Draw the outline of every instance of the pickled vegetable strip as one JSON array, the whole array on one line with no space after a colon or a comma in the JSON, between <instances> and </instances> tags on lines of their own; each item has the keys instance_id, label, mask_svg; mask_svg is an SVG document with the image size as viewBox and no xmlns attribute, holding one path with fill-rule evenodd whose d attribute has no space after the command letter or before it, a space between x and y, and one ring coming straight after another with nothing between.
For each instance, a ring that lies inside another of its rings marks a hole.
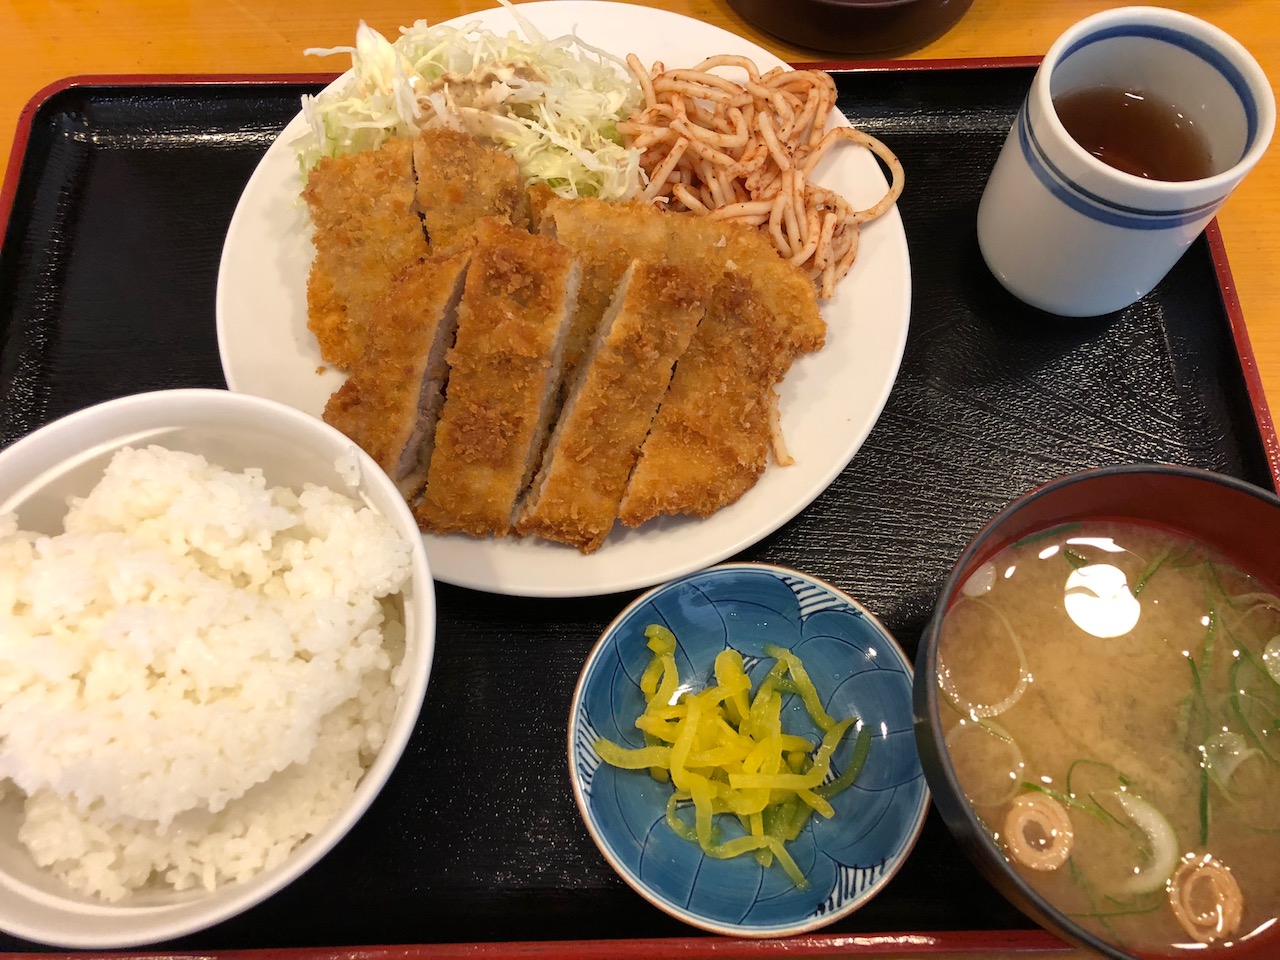
<instances>
[{"instance_id":1,"label":"pickled vegetable strip","mask_svg":"<svg viewBox=\"0 0 1280 960\"><path fill-rule=\"evenodd\" d=\"M727 718L729 722L740 725L749 714L749 703L746 695L750 688L750 682L744 671L741 655L736 650L726 649L719 654L715 661L715 674L717 683L721 688L733 688L725 702Z\"/></svg>"},{"instance_id":2,"label":"pickled vegetable strip","mask_svg":"<svg viewBox=\"0 0 1280 960\"><path fill-rule=\"evenodd\" d=\"M781 663L785 663L788 671L814 723L825 733L831 730L836 723L826 712L820 703L816 689L805 671L800 659L789 651L766 643L764 648L767 655L775 658Z\"/></svg>"},{"instance_id":3,"label":"pickled vegetable strip","mask_svg":"<svg viewBox=\"0 0 1280 960\"><path fill-rule=\"evenodd\" d=\"M828 798L836 795L852 785L861 771L870 752L871 740L871 730L864 725L859 730L852 757L842 773L835 779L822 784L815 788L814 793L821 797Z\"/></svg>"},{"instance_id":4,"label":"pickled vegetable strip","mask_svg":"<svg viewBox=\"0 0 1280 960\"><path fill-rule=\"evenodd\" d=\"M697 843L706 855L720 860L750 853L766 869L776 861L798 887L808 886L802 872L784 846L802 833L814 811L828 819L836 814L830 799L854 784L864 766L871 747L871 731L853 716L837 721L826 710L800 658L787 649L766 644L764 652L775 660L754 691L740 652L727 648L714 659L714 685L693 693L680 683L675 659L677 640L670 630L655 623L644 630L652 656L639 681L647 706L634 723L646 738L644 747L626 748L601 737L594 744L604 762L621 769L646 770L658 782L670 782L673 788L666 804L665 821L680 838ZM787 696L798 696L821 737L818 741L782 729L782 708ZM858 732L850 761L841 772L833 769L833 757L841 742L855 725ZM723 840L720 816L728 816L728 830L740 834Z\"/></svg>"},{"instance_id":5,"label":"pickled vegetable strip","mask_svg":"<svg viewBox=\"0 0 1280 960\"><path fill-rule=\"evenodd\" d=\"M632 749L623 748L607 740L603 740L596 744L602 760L610 765L626 769L643 769L651 767L669 767L671 748L650 746Z\"/></svg>"},{"instance_id":6,"label":"pickled vegetable strip","mask_svg":"<svg viewBox=\"0 0 1280 960\"><path fill-rule=\"evenodd\" d=\"M730 774L729 781L731 786L738 788L762 787L772 789L792 790L797 792L809 790L821 784L830 769L830 758L835 748L855 719L848 718L835 724L825 736L809 771L803 775L791 774L766 775L762 774Z\"/></svg>"}]
</instances>

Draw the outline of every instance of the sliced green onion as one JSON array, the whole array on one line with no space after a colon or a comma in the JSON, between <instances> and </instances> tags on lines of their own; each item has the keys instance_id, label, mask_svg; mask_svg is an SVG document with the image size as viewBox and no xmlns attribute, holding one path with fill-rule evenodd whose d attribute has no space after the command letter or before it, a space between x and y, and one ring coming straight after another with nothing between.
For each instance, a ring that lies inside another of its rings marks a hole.
<instances>
[{"instance_id":1,"label":"sliced green onion","mask_svg":"<svg viewBox=\"0 0 1280 960\"><path fill-rule=\"evenodd\" d=\"M998 703L987 705L970 703L957 689L950 672L940 655L937 670L939 687L960 713L978 720L998 716L1009 709L1021 699L1032 681L1023 646L1012 626L1001 610L988 602L977 597L962 597L956 601L980 604L989 609L1005 629L1016 654L1018 662L1018 679L1012 691Z\"/></svg>"},{"instance_id":2,"label":"sliced green onion","mask_svg":"<svg viewBox=\"0 0 1280 960\"><path fill-rule=\"evenodd\" d=\"M1240 657L1232 664L1228 674L1230 708L1246 734L1252 739L1267 758L1274 762L1280 762L1280 683L1271 676L1267 666L1245 647L1240 647Z\"/></svg>"},{"instance_id":3,"label":"sliced green onion","mask_svg":"<svg viewBox=\"0 0 1280 960\"><path fill-rule=\"evenodd\" d=\"M985 794L974 789L974 781L966 779L966 790L972 803L978 806L995 806L1008 802L1018 791L1021 780L1019 773L1024 767L1023 757L1017 743L1009 733L996 723L989 720L977 721L962 718L946 735L945 740L954 766L963 756L963 751L957 751L956 745L962 736L987 736L1008 746L1009 755L1007 784ZM979 763L982 770L994 770L995 764Z\"/></svg>"},{"instance_id":4,"label":"sliced green onion","mask_svg":"<svg viewBox=\"0 0 1280 960\"><path fill-rule=\"evenodd\" d=\"M1256 748L1249 748L1247 741L1242 734L1232 731L1221 731L1209 739L1204 746L1204 759L1208 772L1223 791L1227 793L1232 776L1241 764L1253 756L1262 753Z\"/></svg>"},{"instance_id":5,"label":"sliced green onion","mask_svg":"<svg viewBox=\"0 0 1280 960\"><path fill-rule=\"evenodd\" d=\"M1043 793L1058 801L1062 805L1076 809L1098 819L1105 819L1104 815L1095 807L1085 803L1066 793L1055 790L1045 785L1031 781L1023 781L1021 787L1025 790Z\"/></svg>"},{"instance_id":6,"label":"sliced green onion","mask_svg":"<svg viewBox=\"0 0 1280 960\"><path fill-rule=\"evenodd\" d=\"M1199 841L1202 847L1209 843L1210 810L1209 783L1209 771L1206 761L1200 764L1198 813L1199 817Z\"/></svg>"},{"instance_id":7,"label":"sliced green onion","mask_svg":"<svg viewBox=\"0 0 1280 960\"><path fill-rule=\"evenodd\" d=\"M1088 564L1088 559L1078 552L1066 547L1063 551L1063 556L1074 569L1079 569Z\"/></svg>"},{"instance_id":8,"label":"sliced green onion","mask_svg":"<svg viewBox=\"0 0 1280 960\"><path fill-rule=\"evenodd\" d=\"M1193 658L1187 657L1192 676L1192 689L1191 712L1188 717L1188 724L1192 729L1197 751L1200 755L1199 762L1198 791L1199 841L1202 846L1208 843L1210 827L1209 766L1203 745L1207 739L1210 723L1209 710L1199 668ZM1206 659L1211 649L1216 608L1211 608L1209 631L1203 655ZM1197 716L1200 723L1192 725Z\"/></svg>"},{"instance_id":9,"label":"sliced green onion","mask_svg":"<svg viewBox=\"0 0 1280 960\"><path fill-rule=\"evenodd\" d=\"M1267 672L1273 680L1280 684L1280 634L1271 638L1264 648L1262 656L1262 660Z\"/></svg>"},{"instance_id":10,"label":"sliced green onion","mask_svg":"<svg viewBox=\"0 0 1280 960\"><path fill-rule=\"evenodd\" d=\"M1127 816L1146 836L1150 850L1149 862L1144 867L1135 869L1135 873L1118 886L1118 892L1129 894L1141 894L1153 892L1163 887L1178 865L1179 855L1177 838L1172 826L1164 815L1151 803L1126 791L1117 791L1115 797Z\"/></svg>"},{"instance_id":11,"label":"sliced green onion","mask_svg":"<svg viewBox=\"0 0 1280 960\"><path fill-rule=\"evenodd\" d=\"M1140 594L1152 577L1157 573L1170 557L1172 553L1172 547L1167 549L1154 559L1140 575L1133 587L1131 592L1136 597Z\"/></svg>"},{"instance_id":12,"label":"sliced green onion","mask_svg":"<svg viewBox=\"0 0 1280 960\"><path fill-rule=\"evenodd\" d=\"M1206 628L1206 633L1200 660L1200 668L1202 672L1208 672L1214 646L1219 618L1219 612L1216 604L1211 604L1208 616L1209 622Z\"/></svg>"},{"instance_id":13,"label":"sliced green onion","mask_svg":"<svg viewBox=\"0 0 1280 960\"><path fill-rule=\"evenodd\" d=\"M1067 862L1071 878L1084 893L1090 907L1090 912L1086 915L1098 920L1099 924L1107 931L1111 939L1119 946L1126 946L1125 941L1110 923L1110 915L1098 907L1094 889L1078 866L1073 858L1069 858Z\"/></svg>"},{"instance_id":14,"label":"sliced green onion","mask_svg":"<svg viewBox=\"0 0 1280 960\"><path fill-rule=\"evenodd\" d=\"M1120 823L1119 817L1098 800L1098 796L1109 797L1118 791L1132 787L1131 781L1111 764L1088 758L1079 758L1069 766L1064 781L1064 788L1067 795L1077 801L1080 796L1088 797L1097 816L1102 819ZM1079 783L1082 778L1086 780L1086 784ZM1087 808L1091 805L1080 803Z\"/></svg>"},{"instance_id":15,"label":"sliced green onion","mask_svg":"<svg viewBox=\"0 0 1280 960\"><path fill-rule=\"evenodd\" d=\"M1090 913L1073 913L1068 915L1074 917L1091 917L1097 919L1108 917L1116 917L1142 915L1153 913L1163 908L1166 902L1164 897L1158 897L1148 904L1139 903L1127 904L1110 897L1106 897L1107 900L1118 905L1117 909L1098 910Z\"/></svg>"}]
</instances>

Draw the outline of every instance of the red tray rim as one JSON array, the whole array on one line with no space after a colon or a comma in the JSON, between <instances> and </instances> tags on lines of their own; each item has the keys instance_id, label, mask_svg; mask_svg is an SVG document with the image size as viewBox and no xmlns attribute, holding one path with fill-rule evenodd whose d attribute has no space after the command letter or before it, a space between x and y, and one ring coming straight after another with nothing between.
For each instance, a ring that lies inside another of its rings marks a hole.
<instances>
[{"instance_id":1,"label":"red tray rim","mask_svg":"<svg viewBox=\"0 0 1280 960\"><path fill-rule=\"evenodd\" d=\"M923 933L817 934L775 939L708 937L559 941L528 941L207 951L30 953L2 953L6 960L51 960L98 957L108 960L169 960L181 957L218 958L222 960L545 960L638 960L657 957L690 960L730 958L761 958L792 954L810 957L905 957L911 955L941 955L998 960L991 953L1047 958L1077 956L1072 947L1045 930L1029 929L944 931ZM35 93L21 111L0 191L0 221L7 229L35 120L48 101L60 93L80 87L129 86L275 85L328 82L340 75L334 72L268 73L83 74L56 80ZM1208 244L1274 486L1280 490L1280 441L1268 407L1221 233L1215 218L1205 230ZM1042 60L1038 55L965 58L803 62L793 66L842 72L883 72L1035 67Z\"/></svg>"},{"instance_id":2,"label":"red tray rim","mask_svg":"<svg viewBox=\"0 0 1280 960\"><path fill-rule=\"evenodd\" d=\"M1045 960L1075 960L1084 954L1044 930L950 931L923 933L852 934L812 934L790 938L762 939L707 937L561 941L526 941L339 947L311 947L187 952L134 950L99 953L5 953L5 960L186 960L408 960L667 960L748 960L795 955L806 957L902 958L935 956L957 960Z\"/></svg>"}]
</instances>

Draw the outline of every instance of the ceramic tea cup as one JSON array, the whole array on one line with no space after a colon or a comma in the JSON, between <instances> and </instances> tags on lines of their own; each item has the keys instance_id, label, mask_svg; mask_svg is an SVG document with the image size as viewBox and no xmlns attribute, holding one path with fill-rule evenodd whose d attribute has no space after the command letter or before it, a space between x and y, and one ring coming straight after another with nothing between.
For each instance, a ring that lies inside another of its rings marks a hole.
<instances>
[{"instance_id":1,"label":"ceramic tea cup","mask_svg":"<svg viewBox=\"0 0 1280 960\"><path fill-rule=\"evenodd\" d=\"M1002 284L1025 303L1059 315L1077 317L1102 315L1126 307L1145 296L1168 272L1266 150L1275 126L1275 99L1263 71L1245 48L1222 30L1187 14L1154 7L1122 7L1091 16L1074 25L1053 44L1038 70L988 181L978 212L978 240L987 265ZM1066 125L1068 96L1085 105L1071 133ZM1190 152L1192 160L1178 164L1178 152ZM1161 168L1173 156L1173 170Z\"/></svg>"}]
</instances>

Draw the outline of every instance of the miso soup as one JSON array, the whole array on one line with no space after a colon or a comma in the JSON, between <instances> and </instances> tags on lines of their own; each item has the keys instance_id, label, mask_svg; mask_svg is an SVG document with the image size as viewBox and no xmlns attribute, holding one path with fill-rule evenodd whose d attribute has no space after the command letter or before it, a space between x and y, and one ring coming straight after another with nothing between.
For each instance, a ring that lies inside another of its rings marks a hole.
<instances>
[{"instance_id":1,"label":"miso soup","mask_svg":"<svg viewBox=\"0 0 1280 960\"><path fill-rule=\"evenodd\" d=\"M943 724L955 773L978 815L1010 862L1047 901L1100 938L1143 953L1220 952L1273 926L1280 904L1280 599L1273 590L1195 543L1162 529L1127 523L1089 523L1054 528L1005 549L971 575L943 618L937 655Z\"/></svg>"}]
</instances>

